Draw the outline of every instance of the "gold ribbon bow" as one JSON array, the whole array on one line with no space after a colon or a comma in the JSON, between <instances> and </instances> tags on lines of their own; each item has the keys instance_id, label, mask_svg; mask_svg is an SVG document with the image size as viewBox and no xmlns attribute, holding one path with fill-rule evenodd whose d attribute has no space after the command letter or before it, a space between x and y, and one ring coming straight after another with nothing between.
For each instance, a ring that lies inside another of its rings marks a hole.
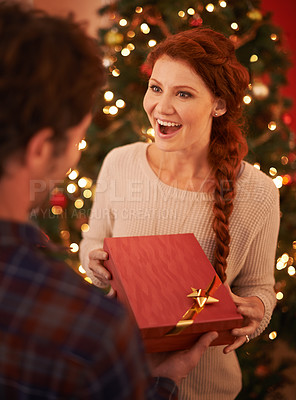
<instances>
[{"instance_id":1,"label":"gold ribbon bow","mask_svg":"<svg viewBox=\"0 0 296 400\"><path fill-rule=\"evenodd\" d=\"M192 305L186 312L173 328L164 335L167 336L177 335L181 332L188 327L193 324L195 317L205 308L206 304L215 303L220 301L212 297L211 296L221 284L220 279L215 275L213 279L209 285L207 289L199 289L191 288L193 292L186 296L194 300Z\"/></svg>"}]
</instances>

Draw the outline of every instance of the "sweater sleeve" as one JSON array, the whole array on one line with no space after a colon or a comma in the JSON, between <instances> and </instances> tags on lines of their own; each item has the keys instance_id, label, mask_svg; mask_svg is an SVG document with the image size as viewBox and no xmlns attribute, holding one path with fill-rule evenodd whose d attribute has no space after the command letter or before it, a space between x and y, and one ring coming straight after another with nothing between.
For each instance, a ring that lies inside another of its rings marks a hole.
<instances>
[{"instance_id":1,"label":"sweater sleeve","mask_svg":"<svg viewBox=\"0 0 296 400\"><path fill-rule=\"evenodd\" d=\"M256 233L251 243L245 263L240 273L233 282L232 287L233 292L238 295L243 297L256 296L263 302L265 309L265 313L260 325L251 337L253 338L261 334L268 324L269 324L276 301L274 289L274 274L275 254L276 250L280 219L279 204L279 195L278 190L274 190L269 209L264 221Z\"/></svg>"},{"instance_id":2,"label":"sweater sleeve","mask_svg":"<svg viewBox=\"0 0 296 400\"><path fill-rule=\"evenodd\" d=\"M89 262L89 253L95 249L99 249L103 247L103 242L105 237L110 237L112 232L112 212L109 199L110 199L110 189L111 185L110 172L110 152L105 159L101 168L96 184L96 193L89 220L89 231L82 234L83 238L80 244L80 260L84 269L85 269L87 274L92 280L94 284L99 283L92 273L88 266Z\"/></svg>"}]
</instances>

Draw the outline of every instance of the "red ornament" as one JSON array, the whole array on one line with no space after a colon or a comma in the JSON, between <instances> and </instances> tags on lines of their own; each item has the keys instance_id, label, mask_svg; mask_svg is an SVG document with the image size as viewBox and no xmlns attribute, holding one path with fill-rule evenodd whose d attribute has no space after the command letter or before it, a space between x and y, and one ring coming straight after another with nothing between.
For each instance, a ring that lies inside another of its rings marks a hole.
<instances>
[{"instance_id":1,"label":"red ornament","mask_svg":"<svg viewBox=\"0 0 296 400\"><path fill-rule=\"evenodd\" d=\"M191 19L189 23L190 26L198 27L202 25L203 21L201 17L199 16L195 16L192 18Z\"/></svg>"},{"instance_id":2,"label":"red ornament","mask_svg":"<svg viewBox=\"0 0 296 400\"><path fill-rule=\"evenodd\" d=\"M50 202L51 206L59 206L65 209L67 205L67 199L65 195L62 192L58 191L53 193L50 199Z\"/></svg>"},{"instance_id":3,"label":"red ornament","mask_svg":"<svg viewBox=\"0 0 296 400\"><path fill-rule=\"evenodd\" d=\"M292 122L292 118L291 114L290 114L286 112L286 113L283 114L282 118L284 123L289 126L289 124L290 126Z\"/></svg>"},{"instance_id":4,"label":"red ornament","mask_svg":"<svg viewBox=\"0 0 296 400\"><path fill-rule=\"evenodd\" d=\"M150 77L152 73L152 68L146 64L145 63L140 66L140 70L141 74L145 76Z\"/></svg>"}]
</instances>

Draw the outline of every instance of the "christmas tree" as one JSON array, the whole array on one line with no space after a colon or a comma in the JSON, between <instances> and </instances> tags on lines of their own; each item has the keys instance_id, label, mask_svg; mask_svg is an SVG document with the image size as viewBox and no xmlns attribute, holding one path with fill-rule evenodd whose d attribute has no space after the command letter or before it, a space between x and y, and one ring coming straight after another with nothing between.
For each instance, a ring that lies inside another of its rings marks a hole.
<instances>
[{"instance_id":1,"label":"christmas tree","mask_svg":"<svg viewBox=\"0 0 296 400\"><path fill-rule=\"evenodd\" d=\"M104 53L104 64L109 77L108 86L97 105L94 121L88 132L86 140L81 143L82 157L79 165L51 195L50 208L42 210L38 221L56 241L70 247L72 254L68 261L84 277L84 272L78 261L77 254L82 231L88 229L88 218L95 189L95 180L105 155L114 147L141 140L153 140L153 131L143 110L142 100L148 84L142 72L141 67L150 49L169 34L201 25L206 25L228 36L234 43L238 60L247 67L250 74L250 84L244 98L244 108L249 127L248 135L249 153L246 160L272 177L281 194L281 224L275 269L276 283L275 289L278 301L271 323L263 335L237 351L243 371L244 389L237 399L282 399L281 388L289 382L285 373L292 363L290 359L278 358L278 343L296 344L293 335L296 331L296 293L295 272L296 242L296 218L294 204L296 192L296 170L295 137L289 126L291 119L289 112L290 100L280 95L280 89L286 82L286 74L289 67L289 56L283 47L281 30L272 24L272 16L268 14L263 15L260 10L260 0L227 1L187 0L136 1L132 0L122 0L101 9L99 13L110 16L110 28L99 31L99 41Z\"/></svg>"}]
</instances>

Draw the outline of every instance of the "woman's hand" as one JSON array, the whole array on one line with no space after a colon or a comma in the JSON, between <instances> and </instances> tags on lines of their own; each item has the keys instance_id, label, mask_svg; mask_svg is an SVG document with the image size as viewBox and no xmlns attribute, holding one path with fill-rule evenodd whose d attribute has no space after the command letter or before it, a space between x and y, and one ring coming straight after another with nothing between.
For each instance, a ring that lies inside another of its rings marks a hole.
<instances>
[{"instance_id":1,"label":"woman's hand","mask_svg":"<svg viewBox=\"0 0 296 400\"><path fill-rule=\"evenodd\" d=\"M264 305L260 299L256 296L246 297L240 297L232 293L229 287L232 298L237 307L237 311L244 317L243 327L233 329L231 333L235 336L235 340L232 344L225 347L223 351L227 353L236 349L245 343L249 341L249 336L253 334L256 330L260 324L264 316L265 310Z\"/></svg>"},{"instance_id":2,"label":"woman's hand","mask_svg":"<svg viewBox=\"0 0 296 400\"><path fill-rule=\"evenodd\" d=\"M93 249L89 254L89 262L88 266L96 280L95 281L96 286L97 286L104 290L109 297L115 297L115 292L110 283L111 275L109 271L104 266L103 262L108 259L108 253L102 249Z\"/></svg>"}]
</instances>

